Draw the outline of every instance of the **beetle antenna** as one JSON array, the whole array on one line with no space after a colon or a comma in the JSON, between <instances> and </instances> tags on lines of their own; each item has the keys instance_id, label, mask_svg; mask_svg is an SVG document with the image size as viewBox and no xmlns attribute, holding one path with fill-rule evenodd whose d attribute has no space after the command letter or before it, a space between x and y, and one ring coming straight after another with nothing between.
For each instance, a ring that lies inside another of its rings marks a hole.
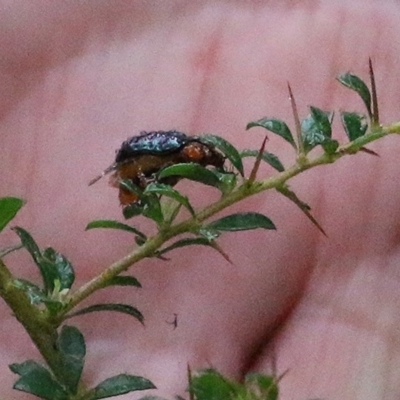
<instances>
[{"instance_id":1,"label":"beetle antenna","mask_svg":"<svg viewBox=\"0 0 400 400\"><path fill-rule=\"evenodd\" d=\"M116 169L117 165L118 164L114 163L107 168L99 175L94 178L89 182L88 186L90 186L97 182L99 180L104 176L112 171Z\"/></svg>"}]
</instances>

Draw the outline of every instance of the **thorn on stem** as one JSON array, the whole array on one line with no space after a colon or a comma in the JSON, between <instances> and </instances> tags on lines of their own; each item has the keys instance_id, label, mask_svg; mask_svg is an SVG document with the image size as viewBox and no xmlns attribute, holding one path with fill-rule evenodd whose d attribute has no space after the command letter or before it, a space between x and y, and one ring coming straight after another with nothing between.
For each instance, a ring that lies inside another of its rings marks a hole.
<instances>
[{"instance_id":1,"label":"thorn on stem","mask_svg":"<svg viewBox=\"0 0 400 400\"><path fill-rule=\"evenodd\" d=\"M268 139L268 138L266 135L259 151L253 167L249 177L248 181L250 184L254 182L256 178L262 158L265 148L266 142Z\"/></svg>"},{"instance_id":2,"label":"thorn on stem","mask_svg":"<svg viewBox=\"0 0 400 400\"><path fill-rule=\"evenodd\" d=\"M380 157L380 155L374 151L364 147L361 147L359 151L375 156Z\"/></svg>"},{"instance_id":3,"label":"thorn on stem","mask_svg":"<svg viewBox=\"0 0 400 400\"><path fill-rule=\"evenodd\" d=\"M224 259L230 263L230 264L234 265L232 261L229 257L227 253L223 251L221 247L214 241L211 242L211 247L212 247L222 255Z\"/></svg>"},{"instance_id":4,"label":"thorn on stem","mask_svg":"<svg viewBox=\"0 0 400 400\"><path fill-rule=\"evenodd\" d=\"M287 83L289 94L289 98L291 103L292 111L295 123L296 134L298 147L299 149L299 154L304 154L304 149L302 137L300 120L297 107L293 93L290 85L289 82Z\"/></svg>"},{"instance_id":5,"label":"thorn on stem","mask_svg":"<svg viewBox=\"0 0 400 400\"><path fill-rule=\"evenodd\" d=\"M371 58L369 58L369 71L371 87L372 103L372 124L377 125L379 125L379 112L377 95L376 86L373 67Z\"/></svg>"}]
</instances>

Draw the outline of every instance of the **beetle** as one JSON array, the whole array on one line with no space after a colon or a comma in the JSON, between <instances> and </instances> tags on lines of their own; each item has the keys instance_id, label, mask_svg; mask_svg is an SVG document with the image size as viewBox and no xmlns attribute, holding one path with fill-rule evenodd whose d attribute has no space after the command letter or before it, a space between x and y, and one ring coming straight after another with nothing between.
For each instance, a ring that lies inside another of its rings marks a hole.
<instances>
[{"instance_id":1,"label":"beetle","mask_svg":"<svg viewBox=\"0 0 400 400\"><path fill-rule=\"evenodd\" d=\"M225 158L212 144L207 143L199 136L190 136L175 130L168 131L142 131L139 135L128 138L116 152L115 162L107 168L98 176L89 182L89 186L93 184L106 174L113 172L110 181L110 185L119 189L119 199L122 206L138 203L138 196L120 185L120 181L127 181L143 189L151 182L165 183L173 186L179 181L180 177L170 177L158 180L157 175L161 170L169 166L180 163L196 163L202 166L213 166L219 170L223 170Z\"/></svg>"}]
</instances>

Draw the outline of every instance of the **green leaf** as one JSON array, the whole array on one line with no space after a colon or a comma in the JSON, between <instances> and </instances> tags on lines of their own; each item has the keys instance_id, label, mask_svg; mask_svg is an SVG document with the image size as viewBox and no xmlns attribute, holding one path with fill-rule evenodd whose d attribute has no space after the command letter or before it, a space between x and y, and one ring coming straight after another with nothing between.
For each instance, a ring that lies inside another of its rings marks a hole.
<instances>
[{"instance_id":1,"label":"green leaf","mask_svg":"<svg viewBox=\"0 0 400 400\"><path fill-rule=\"evenodd\" d=\"M145 234L133 227L115 220L96 220L91 222L87 225L86 230L101 228L110 229L116 229L125 231L136 234L138 236L146 240L147 238Z\"/></svg>"},{"instance_id":2,"label":"green leaf","mask_svg":"<svg viewBox=\"0 0 400 400\"><path fill-rule=\"evenodd\" d=\"M277 229L273 223L270 219L263 215L258 213L252 212L247 212L245 213L240 213L234 214L224 217L209 224L205 228L206 230L209 229L217 231L236 231L251 230L259 228L268 229Z\"/></svg>"},{"instance_id":3,"label":"green leaf","mask_svg":"<svg viewBox=\"0 0 400 400\"><path fill-rule=\"evenodd\" d=\"M13 364L9 366L10 370L21 376L14 385L13 388L17 390L31 394L46 400L65 400L69 399L69 395L46 368L32 360L29 360L20 364Z\"/></svg>"},{"instance_id":4,"label":"green leaf","mask_svg":"<svg viewBox=\"0 0 400 400\"><path fill-rule=\"evenodd\" d=\"M322 143L322 146L326 154L334 154L338 148L339 146L339 142L335 140L330 139L326 139L324 143Z\"/></svg>"},{"instance_id":5,"label":"green leaf","mask_svg":"<svg viewBox=\"0 0 400 400\"><path fill-rule=\"evenodd\" d=\"M103 287L114 286L127 286L142 287L140 283L135 277L131 276L116 276L106 282Z\"/></svg>"},{"instance_id":6,"label":"green leaf","mask_svg":"<svg viewBox=\"0 0 400 400\"><path fill-rule=\"evenodd\" d=\"M75 279L75 276L73 268L70 262L61 254L57 252L52 248L46 248L42 254L42 258L40 262L44 269L48 271L54 271L55 279L59 281L60 285L60 290L66 289L70 289ZM52 292L54 289L54 280L52 283Z\"/></svg>"},{"instance_id":7,"label":"green leaf","mask_svg":"<svg viewBox=\"0 0 400 400\"><path fill-rule=\"evenodd\" d=\"M144 205L143 204L139 204L135 203L124 207L123 210L123 215L125 219L129 219L136 216L141 215L142 215L144 207Z\"/></svg>"},{"instance_id":8,"label":"green leaf","mask_svg":"<svg viewBox=\"0 0 400 400\"><path fill-rule=\"evenodd\" d=\"M198 164L192 163L184 163L180 164L176 164L169 167L164 168L158 175L158 179L160 179L171 176L178 176L202 183L211 186L219 188L220 186L220 182L217 175L210 170Z\"/></svg>"},{"instance_id":9,"label":"green leaf","mask_svg":"<svg viewBox=\"0 0 400 400\"><path fill-rule=\"evenodd\" d=\"M195 215L195 212L189 201L187 197L180 194L177 190L173 189L170 185L159 183L151 183L145 188L144 194L152 193L165 196L171 198L175 200L179 203L186 207L193 216Z\"/></svg>"},{"instance_id":10,"label":"green leaf","mask_svg":"<svg viewBox=\"0 0 400 400\"><path fill-rule=\"evenodd\" d=\"M357 113L345 112L341 112L341 118L343 126L348 137L350 141L352 141L364 135L368 128L368 123L365 115Z\"/></svg>"},{"instance_id":11,"label":"green leaf","mask_svg":"<svg viewBox=\"0 0 400 400\"><path fill-rule=\"evenodd\" d=\"M124 304L120 304L109 303L105 304L98 304L87 307L67 315L67 319L75 316L82 315L93 312L104 311L111 311L123 313L134 317L138 320L143 324L144 318L142 314L135 308L131 306Z\"/></svg>"},{"instance_id":12,"label":"green leaf","mask_svg":"<svg viewBox=\"0 0 400 400\"><path fill-rule=\"evenodd\" d=\"M239 398L238 395L243 392L243 388L237 383L229 380L214 370L207 370L202 372L197 376L193 376L190 389L196 400L223 400Z\"/></svg>"},{"instance_id":13,"label":"green leaf","mask_svg":"<svg viewBox=\"0 0 400 400\"><path fill-rule=\"evenodd\" d=\"M23 245L28 251L31 255L35 262L38 263L38 261L41 257L41 253L40 249L32 237L27 231L20 227L13 227L12 229L16 232L20 239Z\"/></svg>"},{"instance_id":14,"label":"green leaf","mask_svg":"<svg viewBox=\"0 0 400 400\"><path fill-rule=\"evenodd\" d=\"M276 134L284 139L292 145L296 150L297 148L294 139L290 130L286 123L280 120L267 118L266 117L257 121L248 123L245 130L247 130L253 127L262 127Z\"/></svg>"},{"instance_id":15,"label":"green leaf","mask_svg":"<svg viewBox=\"0 0 400 400\"><path fill-rule=\"evenodd\" d=\"M238 151L233 145L221 137L213 135L207 134L201 136L201 141L212 145L223 153L229 160L242 176L244 176L244 172L243 167L242 160Z\"/></svg>"},{"instance_id":16,"label":"green leaf","mask_svg":"<svg viewBox=\"0 0 400 400\"><path fill-rule=\"evenodd\" d=\"M22 279L16 279L13 281L13 285L17 288L21 289L22 290L26 293L29 298L31 304L37 304L42 303L47 301L48 299L47 295L36 285L26 280Z\"/></svg>"},{"instance_id":17,"label":"green leaf","mask_svg":"<svg viewBox=\"0 0 400 400\"><path fill-rule=\"evenodd\" d=\"M130 180L121 180L120 182L119 180L119 185L124 189L125 189L138 196L138 198L141 198L143 192L141 188L135 184Z\"/></svg>"},{"instance_id":18,"label":"green leaf","mask_svg":"<svg viewBox=\"0 0 400 400\"><path fill-rule=\"evenodd\" d=\"M56 271L52 270L48 270L45 266L42 265L42 254L38 246L32 237L27 231L20 227L15 227L11 229L13 229L17 234L20 238L21 242L30 254L35 263L38 267L40 271L43 280L45 292L47 293L52 291L54 287L54 282L57 278Z\"/></svg>"},{"instance_id":19,"label":"green leaf","mask_svg":"<svg viewBox=\"0 0 400 400\"><path fill-rule=\"evenodd\" d=\"M177 241L171 245L157 252L157 255L162 255L172 250L183 247L194 245L202 245L212 247L212 245L210 241L206 238L201 237L199 238L187 238L181 239Z\"/></svg>"},{"instance_id":20,"label":"green leaf","mask_svg":"<svg viewBox=\"0 0 400 400\"><path fill-rule=\"evenodd\" d=\"M48 248L42 253L40 249L32 237L27 231L20 227L14 227L13 230L17 233L21 240L21 242L30 254L39 269L43 279L44 287L46 293L50 293L54 292L56 281L60 290L70 288L74 282L75 276L72 266L68 260L61 254L57 252L52 248Z\"/></svg>"},{"instance_id":21,"label":"green leaf","mask_svg":"<svg viewBox=\"0 0 400 400\"><path fill-rule=\"evenodd\" d=\"M70 326L63 326L57 341L57 346L61 355L63 371L63 382L73 394L77 394L78 386L80 380L84 364L86 352L86 348L84 338L81 332L77 328Z\"/></svg>"},{"instance_id":22,"label":"green leaf","mask_svg":"<svg viewBox=\"0 0 400 400\"><path fill-rule=\"evenodd\" d=\"M333 113L324 111L316 107L310 106L311 115L313 116L315 122L318 126L319 130L323 133L324 137L329 138L333 137L332 136L332 129L331 125L333 117Z\"/></svg>"},{"instance_id":23,"label":"green leaf","mask_svg":"<svg viewBox=\"0 0 400 400\"><path fill-rule=\"evenodd\" d=\"M14 218L18 212L22 207L24 205L24 201L21 199L13 197L4 197L0 199L0 232L5 228L10 221L14 219Z\"/></svg>"},{"instance_id":24,"label":"green leaf","mask_svg":"<svg viewBox=\"0 0 400 400\"><path fill-rule=\"evenodd\" d=\"M262 155L262 160L267 163L272 167L279 172L283 172L285 169L283 165L280 161L277 156L272 153L270 153L266 151L264 151ZM242 158L249 157L257 157L259 152L256 150L244 150L240 153Z\"/></svg>"},{"instance_id":25,"label":"green leaf","mask_svg":"<svg viewBox=\"0 0 400 400\"><path fill-rule=\"evenodd\" d=\"M237 178L236 174L228 172L213 171L213 172L218 178L220 183L219 188L224 195L231 193L235 188L237 183Z\"/></svg>"},{"instance_id":26,"label":"green leaf","mask_svg":"<svg viewBox=\"0 0 400 400\"><path fill-rule=\"evenodd\" d=\"M157 225L161 225L164 221L164 217L161 206L160 201L157 195L150 193L144 196L143 197L144 201L144 205L142 215L155 221Z\"/></svg>"},{"instance_id":27,"label":"green leaf","mask_svg":"<svg viewBox=\"0 0 400 400\"><path fill-rule=\"evenodd\" d=\"M95 387L93 400L101 399L124 394L134 391L153 389L156 388L152 382L142 377L129 375L125 374L122 374L109 378L105 380Z\"/></svg>"},{"instance_id":28,"label":"green leaf","mask_svg":"<svg viewBox=\"0 0 400 400\"><path fill-rule=\"evenodd\" d=\"M22 279L15 279L13 282L14 286L24 291L33 305L42 303L46 305L47 308L53 316L64 307L64 303L60 301L60 299L55 296L46 294L42 289L30 282Z\"/></svg>"},{"instance_id":29,"label":"green leaf","mask_svg":"<svg viewBox=\"0 0 400 400\"><path fill-rule=\"evenodd\" d=\"M247 387L252 387L258 395L260 396L256 398L261 398L267 400L278 400L279 394L279 390L276 379L271 376L267 376L257 373L251 373L246 375L245 382Z\"/></svg>"},{"instance_id":30,"label":"green leaf","mask_svg":"<svg viewBox=\"0 0 400 400\"><path fill-rule=\"evenodd\" d=\"M345 86L357 92L361 98L365 105L368 113L369 117L372 118L371 102L371 95L367 85L357 76L349 73L338 75L337 80Z\"/></svg>"},{"instance_id":31,"label":"green leaf","mask_svg":"<svg viewBox=\"0 0 400 400\"><path fill-rule=\"evenodd\" d=\"M315 107L310 107L311 114L303 120L301 124L302 136L304 147L305 152L307 153L316 146L326 144L332 141L331 138L332 133L331 122L332 114L321 110Z\"/></svg>"}]
</instances>

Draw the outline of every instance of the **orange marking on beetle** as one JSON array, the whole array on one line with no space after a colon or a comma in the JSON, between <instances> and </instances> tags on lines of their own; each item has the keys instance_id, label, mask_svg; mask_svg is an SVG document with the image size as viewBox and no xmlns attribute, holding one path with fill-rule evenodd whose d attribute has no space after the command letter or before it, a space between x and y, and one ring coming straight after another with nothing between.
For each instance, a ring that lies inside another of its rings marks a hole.
<instances>
[{"instance_id":1,"label":"orange marking on beetle","mask_svg":"<svg viewBox=\"0 0 400 400\"><path fill-rule=\"evenodd\" d=\"M203 160L205 156L204 146L199 143L193 143L188 145L183 148L182 152L190 161L195 162L199 162Z\"/></svg>"}]
</instances>

